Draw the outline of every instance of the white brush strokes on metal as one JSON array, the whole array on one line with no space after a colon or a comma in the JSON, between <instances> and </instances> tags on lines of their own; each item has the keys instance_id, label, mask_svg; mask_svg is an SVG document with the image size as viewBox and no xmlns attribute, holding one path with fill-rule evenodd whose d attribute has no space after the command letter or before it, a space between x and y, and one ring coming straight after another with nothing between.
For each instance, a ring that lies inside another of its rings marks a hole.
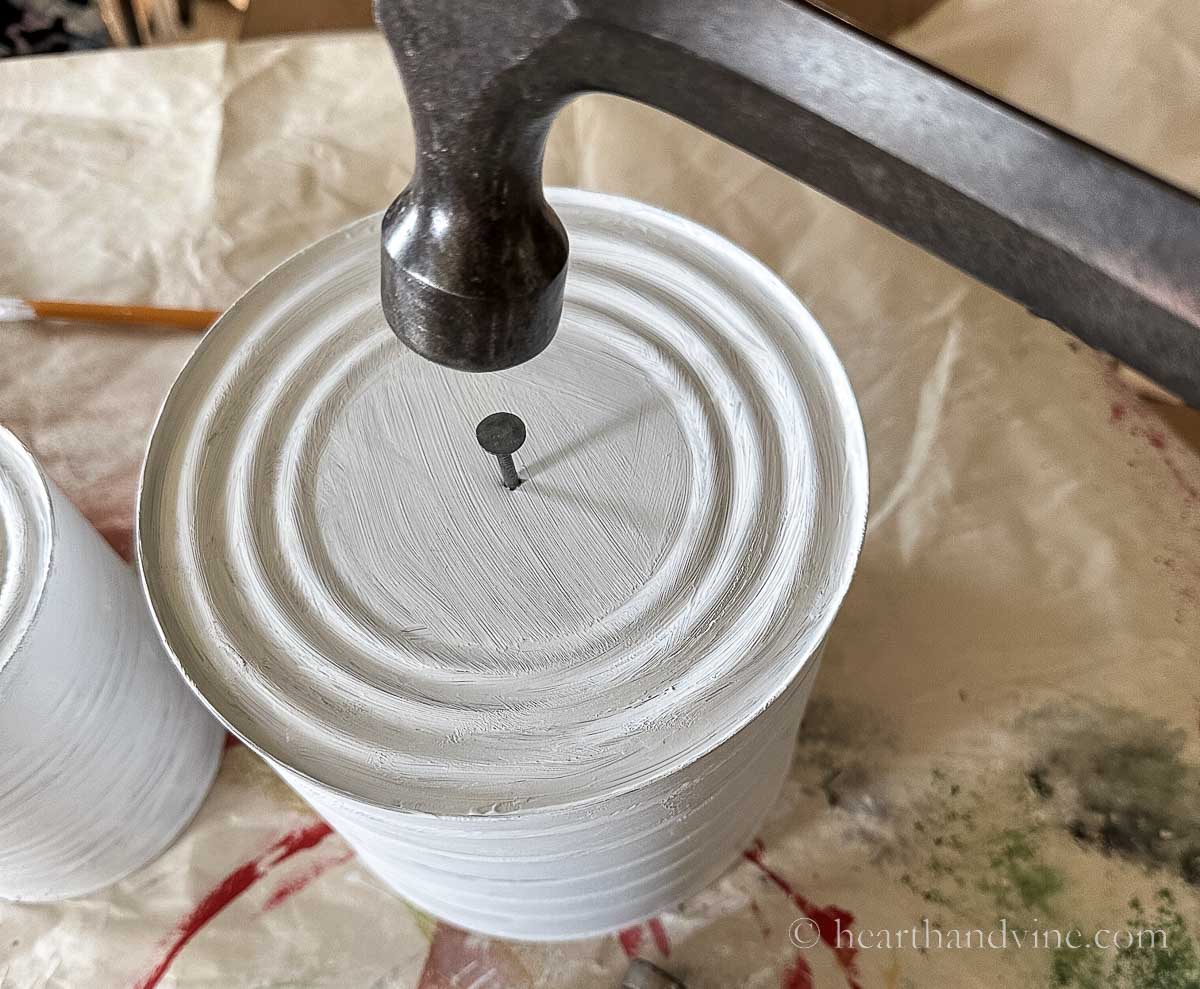
<instances>
[{"instance_id":1,"label":"white brush strokes on metal","mask_svg":"<svg viewBox=\"0 0 1200 989\"><path fill-rule=\"evenodd\" d=\"M138 534L149 599L167 643L200 695L246 743L268 756L386 880L427 909L475 930L521 937L579 937L648 916L709 880L742 848L780 785L822 641L852 575L866 515L866 455L858 412L844 372L816 322L773 274L714 233L654 208L599 194L559 190L551 196L571 236L572 258L560 335L545 354L510 372L476 376L439 368L407 352L388 331L378 305L378 216L361 221L293 258L255 287L210 332L175 385L155 432L143 479ZM474 438L475 422L498 409L523 416L529 439L516 457L526 483L509 493Z\"/></svg>"},{"instance_id":2,"label":"white brush strokes on metal","mask_svg":"<svg viewBox=\"0 0 1200 989\"><path fill-rule=\"evenodd\" d=\"M187 689L161 648L133 575L8 431L0 428L0 899L47 901L85 894L114 882L159 855L192 817L213 781L224 733Z\"/></svg>"}]
</instances>

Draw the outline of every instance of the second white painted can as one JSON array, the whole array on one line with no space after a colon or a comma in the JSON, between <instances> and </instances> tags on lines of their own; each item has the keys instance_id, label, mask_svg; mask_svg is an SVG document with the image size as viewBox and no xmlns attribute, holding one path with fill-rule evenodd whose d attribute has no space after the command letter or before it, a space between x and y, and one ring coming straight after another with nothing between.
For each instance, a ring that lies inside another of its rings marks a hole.
<instances>
[{"instance_id":1,"label":"second white painted can","mask_svg":"<svg viewBox=\"0 0 1200 989\"><path fill-rule=\"evenodd\" d=\"M711 880L745 847L780 787L825 636L852 576L866 517L866 451L857 409L842 367L814 320L775 275L720 237L683 219L628 200L562 189L551 195L573 243L562 329L546 353L511 372L473 376L434 366L402 348L378 309L378 217L368 218L302 252L249 291L209 333L173 388L154 434L143 477L137 540L148 598L167 645L199 696L342 832L368 866L417 905L470 930L525 939L579 938L632 923L671 905ZM530 435L516 459L525 484L510 493L473 437L476 422L500 409L521 415Z\"/></svg>"},{"instance_id":2,"label":"second white painted can","mask_svg":"<svg viewBox=\"0 0 1200 989\"><path fill-rule=\"evenodd\" d=\"M160 854L194 815L215 777L224 736L220 726L192 695L165 654L148 615L133 572L100 537L10 432L0 427L0 900L47 901L84 895L116 881Z\"/></svg>"}]
</instances>

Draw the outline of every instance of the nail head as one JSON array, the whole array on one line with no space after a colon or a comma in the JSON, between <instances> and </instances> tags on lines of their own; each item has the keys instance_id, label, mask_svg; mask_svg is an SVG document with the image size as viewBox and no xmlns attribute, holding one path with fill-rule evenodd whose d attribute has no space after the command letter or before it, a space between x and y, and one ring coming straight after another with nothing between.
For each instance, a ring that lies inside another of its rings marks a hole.
<instances>
[{"instance_id":1,"label":"nail head","mask_svg":"<svg viewBox=\"0 0 1200 989\"><path fill-rule=\"evenodd\" d=\"M476 431L477 439L482 448L489 453L498 456L510 455L518 450L526 440L526 428L524 422L514 414L506 412L497 412L486 417L477 424Z\"/></svg>"}]
</instances>

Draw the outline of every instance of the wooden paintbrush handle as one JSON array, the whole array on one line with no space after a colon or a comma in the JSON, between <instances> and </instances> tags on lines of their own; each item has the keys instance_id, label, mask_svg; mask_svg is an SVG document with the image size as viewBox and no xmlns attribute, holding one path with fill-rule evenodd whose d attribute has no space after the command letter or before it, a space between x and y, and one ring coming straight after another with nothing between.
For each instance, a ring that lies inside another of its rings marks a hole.
<instances>
[{"instance_id":1,"label":"wooden paintbrush handle","mask_svg":"<svg viewBox=\"0 0 1200 989\"><path fill-rule=\"evenodd\" d=\"M45 300L28 300L28 304L40 319L74 320L123 325L144 325L166 327L195 331L205 330L220 316L220 311L167 308L140 306L126 306Z\"/></svg>"}]
</instances>

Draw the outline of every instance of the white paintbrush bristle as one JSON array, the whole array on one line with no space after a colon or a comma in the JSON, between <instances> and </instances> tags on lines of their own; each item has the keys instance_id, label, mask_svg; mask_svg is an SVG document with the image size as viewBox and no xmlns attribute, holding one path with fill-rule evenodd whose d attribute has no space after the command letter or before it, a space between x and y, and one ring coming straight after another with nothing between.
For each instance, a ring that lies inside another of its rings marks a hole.
<instances>
[{"instance_id":1,"label":"white paintbrush bristle","mask_svg":"<svg viewBox=\"0 0 1200 989\"><path fill-rule=\"evenodd\" d=\"M37 319L36 314L32 307L24 300L13 297L0 297L0 322L28 320Z\"/></svg>"}]
</instances>

